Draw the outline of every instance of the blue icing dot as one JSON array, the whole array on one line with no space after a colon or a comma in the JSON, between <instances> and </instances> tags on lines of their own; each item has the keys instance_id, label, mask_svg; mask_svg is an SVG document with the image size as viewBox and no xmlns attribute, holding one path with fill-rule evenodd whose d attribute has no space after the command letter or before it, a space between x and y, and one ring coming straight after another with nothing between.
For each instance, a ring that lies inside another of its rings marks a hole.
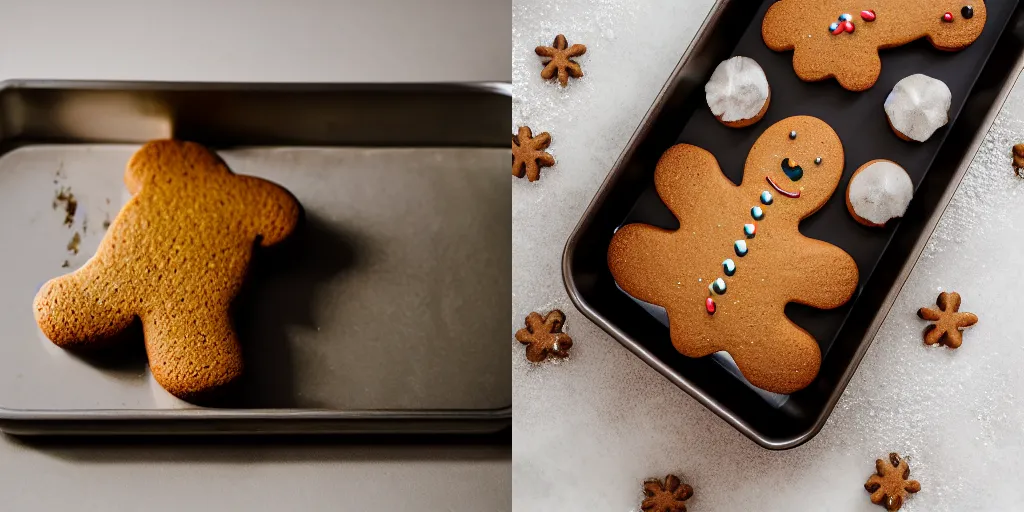
<instances>
[{"instance_id":1,"label":"blue icing dot","mask_svg":"<svg viewBox=\"0 0 1024 512\"><path fill-rule=\"evenodd\" d=\"M735 274L736 268L735 262L731 259L726 258L723 262L723 268L726 276L732 276Z\"/></svg>"},{"instance_id":2,"label":"blue icing dot","mask_svg":"<svg viewBox=\"0 0 1024 512\"><path fill-rule=\"evenodd\" d=\"M840 20L845 21L850 21L852 18L853 17L849 14L843 13L839 18Z\"/></svg>"},{"instance_id":3,"label":"blue icing dot","mask_svg":"<svg viewBox=\"0 0 1024 512\"><path fill-rule=\"evenodd\" d=\"M752 238L755 236L756 230L756 225L752 224L745 224L743 229L745 234L747 238Z\"/></svg>"},{"instance_id":4,"label":"blue icing dot","mask_svg":"<svg viewBox=\"0 0 1024 512\"><path fill-rule=\"evenodd\" d=\"M835 31L838 27L838 23L834 22L829 26L829 32L831 32Z\"/></svg>"},{"instance_id":5,"label":"blue icing dot","mask_svg":"<svg viewBox=\"0 0 1024 512\"><path fill-rule=\"evenodd\" d=\"M761 202L765 205L771 205L773 202L773 197L770 192L766 190L761 193L760 198Z\"/></svg>"},{"instance_id":6,"label":"blue icing dot","mask_svg":"<svg viewBox=\"0 0 1024 512\"><path fill-rule=\"evenodd\" d=\"M745 240L737 240L734 244L734 248L737 255L738 256L742 257L746 255L748 251L747 246Z\"/></svg>"},{"instance_id":7,"label":"blue icing dot","mask_svg":"<svg viewBox=\"0 0 1024 512\"><path fill-rule=\"evenodd\" d=\"M717 278L711 285L713 292L720 295L724 294L726 291L726 285L725 281L721 278Z\"/></svg>"},{"instance_id":8,"label":"blue icing dot","mask_svg":"<svg viewBox=\"0 0 1024 512\"><path fill-rule=\"evenodd\" d=\"M752 217L756 220L762 220L764 217L764 213L761 207L757 206L756 206L751 209L751 213Z\"/></svg>"}]
</instances>

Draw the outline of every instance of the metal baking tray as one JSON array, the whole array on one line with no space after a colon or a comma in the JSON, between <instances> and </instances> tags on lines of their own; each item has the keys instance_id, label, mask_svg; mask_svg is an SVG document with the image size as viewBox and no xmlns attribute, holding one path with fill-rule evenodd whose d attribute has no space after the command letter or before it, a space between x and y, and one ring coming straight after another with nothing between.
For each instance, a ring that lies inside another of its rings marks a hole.
<instances>
[{"instance_id":1,"label":"metal baking tray","mask_svg":"<svg viewBox=\"0 0 1024 512\"><path fill-rule=\"evenodd\" d=\"M891 306L1024 64L1024 15L1015 0L987 1L988 15L985 31L974 44L959 53L940 52L925 41L882 51L882 74L874 87L860 94L843 90L834 80L810 83L799 81L792 68L792 52L773 52L764 45L759 25L772 0L753 2L719 0L714 7L569 238L563 256L563 279L573 303L587 316L659 372L762 447L783 450L803 444L821 430ZM766 128L786 117L799 114L816 116L831 124L843 141L846 157L844 176L830 202L800 225L802 233L838 245L854 257L860 270L860 284L850 304L827 312L790 303L785 314L814 335L822 347L823 360L818 378L803 390L788 396L770 395L752 388L715 357L693 359L680 355L671 344L665 323L655 313L617 288L607 267L607 249L613 232L625 222L645 222L673 230L678 224L653 190L653 173L657 160L668 147L683 141L711 150L730 179L739 180L748 149ZM746 129L730 129L715 121L706 106L703 87L718 62L737 54L752 57L762 65L772 88L772 101L764 120ZM889 158L905 166L918 187L905 217L881 230L861 227L847 213L844 198L850 174L863 163L876 158ZM887 125L882 103L894 84L901 78L919 72L944 80L953 92L952 122L921 145L898 140Z\"/></svg>"},{"instance_id":2,"label":"metal baking tray","mask_svg":"<svg viewBox=\"0 0 1024 512\"><path fill-rule=\"evenodd\" d=\"M0 255L0 322L5 336L0 363L0 429L12 434L435 433L484 433L507 429L512 422L507 360L507 312L511 306L511 233L506 124L511 104L510 84L394 85L305 85L17 81L3 83L0 93L0 239L6 240ZM141 341L85 359L52 346L36 328L31 309L32 298L42 282L80 266L92 255L110 221L128 197L121 179L129 156L146 140L169 137L197 141L217 150L235 172L264 177L286 186L304 206L304 221L292 241L257 254L253 271L233 310L248 369L236 395L215 407L199 407L176 400L149 376Z\"/></svg>"}]
</instances>

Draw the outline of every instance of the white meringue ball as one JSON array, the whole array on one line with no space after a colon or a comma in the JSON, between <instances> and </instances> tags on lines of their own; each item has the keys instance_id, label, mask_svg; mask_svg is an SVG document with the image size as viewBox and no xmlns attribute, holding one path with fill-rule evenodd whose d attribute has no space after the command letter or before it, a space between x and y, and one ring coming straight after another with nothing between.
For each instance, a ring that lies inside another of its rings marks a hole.
<instances>
[{"instance_id":1,"label":"white meringue ball","mask_svg":"<svg viewBox=\"0 0 1024 512\"><path fill-rule=\"evenodd\" d=\"M914 74L899 81L890 93L884 103L884 108L893 128L908 138L923 143L937 130L949 122L948 114L951 103L951 92L943 81L921 74Z\"/></svg>"},{"instance_id":2,"label":"white meringue ball","mask_svg":"<svg viewBox=\"0 0 1024 512\"><path fill-rule=\"evenodd\" d=\"M763 71L757 62L748 57L736 56L721 62L716 68L705 87L707 103L714 115L726 123L752 119L760 113L769 97L769 84Z\"/></svg>"},{"instance_id":3,"label":"white meringue ball","mask_svg":"<svg viewBox=\"0 0 1024 512\"><path fill-rule=\"evenodd\" d=\"M848 188L848 199L854 214L875 225L883 225L891 219L903 216L914 194L913 183L905 170L894 162L886 160L876 160L858 170L852 178Z\"/></svg>"}]
</instances>

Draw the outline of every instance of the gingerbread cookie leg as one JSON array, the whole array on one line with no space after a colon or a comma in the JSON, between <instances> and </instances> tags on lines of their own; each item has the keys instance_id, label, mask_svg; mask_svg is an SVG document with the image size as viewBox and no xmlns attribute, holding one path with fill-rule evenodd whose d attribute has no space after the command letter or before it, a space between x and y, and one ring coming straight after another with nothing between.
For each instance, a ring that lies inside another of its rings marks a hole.
<instances>
[{"instance_id":1,"label":"gingerbread cookie leg","mask_svg":"<svg viewBox=\"0 0 1024 512\"><path fill-rule=\"evenodd\" d=\"M762 335L749 338L745 343L733 345L728 352L732 357L742 373L752 385L770 392L785 394L790 394L804 388L814 380L819 370L821 358L820 349L815 339L808 333L789 321L765 323L759 325ZM778 342L786 339L785 343Z\"/></svg>"},{"instance_id":2,"label":"gingerbread cookie leg","mask_svg":"<svg viewBox=\"0 0 1024 512\"><path fill-rule=\"evenodd\" d=\"M226 308L196 304L165 310L158 310L143 319L143 327L149 364L155 380L171 394L186 400L205 395L226 385L241 375L243 366L240 346Z\"/></svg>"},{"instance_id":3,"label":"gingerbread cookie leg","mask_svg":"<svg viewBox=\"0 0 1024 512\"><path fill-rule=\"evenodd\" d=\"M101 345L129 327L135 318L133 313L121 307L113 295L117 293L117 284L93 282L80 278L82 274L76 273L63 276L47 282L39 291L34 301L34 311L37 322L44 334L55 344L64 348L78 349ZM86 267L100 264L94 260Z\"/></svg>"}]
</instances>

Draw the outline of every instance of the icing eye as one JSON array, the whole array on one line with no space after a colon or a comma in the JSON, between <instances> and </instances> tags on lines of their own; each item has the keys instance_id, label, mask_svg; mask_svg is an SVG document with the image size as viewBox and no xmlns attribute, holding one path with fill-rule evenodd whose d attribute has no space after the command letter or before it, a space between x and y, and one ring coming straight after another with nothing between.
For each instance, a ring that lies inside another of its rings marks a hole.
<instances>
[{"instance_id":1,"label":"icing eye","mask_svg":"<svg viewBox=\"0 0 1024 512\"><path fill-rule=\"evenodd\" d=\"M802 168L789 158L785 158L781 163L781 167L786 176L792 181L798 181L802 178L803 174Z\"/></svg>"},{"instance_id":2,"label":"icing eye","mask_svg":"<svg viewBox=\"0 0 1024 512\"><path fill-rule=\"evenodd\" d=\"M974 13L973 7L969 5L965 5L967 6L962 7L961 12L962 17L966 19L970 19L973 17Z\"/></svg>"},{"instance_id":3,"label":"icing eye","mask_svg":"<svg viewBox=\"0 0 1024 512\"><path fill-rule=\"evenodd\" d=\"M797 136L797 132L794 130L789 133L789 139L794 140L795 140Z\"/></svg>"}]
</instances>

